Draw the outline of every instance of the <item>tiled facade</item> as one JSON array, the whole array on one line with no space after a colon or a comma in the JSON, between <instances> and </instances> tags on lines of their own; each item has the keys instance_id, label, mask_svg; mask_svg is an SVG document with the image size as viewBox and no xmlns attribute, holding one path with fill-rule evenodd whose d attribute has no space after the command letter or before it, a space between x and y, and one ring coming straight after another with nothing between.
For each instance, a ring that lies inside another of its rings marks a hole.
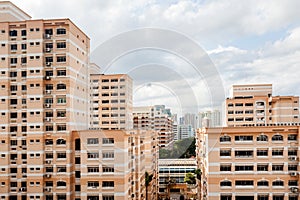
<instances>
[{"instance_id":1,"label":"tiled facade","mask_svg":"<svg viewBox=\"0 0 300 200\"><path fill-rule=\"evenodd\" d=\"M300 122L299 119L299 96L272 96L272 84L257 84L255 85L234 85L232 88L232 93L230 97L226 99L226 120L227 126L240 126L251 125L260 124L258 125L296 123Z\"/></svg>"},{"instance_id":2,"label":"tiled facade","mask_svg":"<svg viewBox=\"0 0 300 200\"><path fill-rule=\"evenodd\" d=\"M133 128L132 115L132 79L128 75L124 74L102 75L104 74L91 74L91 113L91 117L90 128L100 128L104 130L127 130Z\"/></svg>"},{"instance_id":3,"label":"tiled facade","mask_svg":"<svg viewBox=\"0 0 300 200\"><path fill-rule=\"evenodd\" d=\"M93 101L107 100L105 95L97 99L89 97L94 94L90 84L89 39L70 19L31 20L29 16L10 2L0 2L0 68L0 147L1 151L0 160L0 199L7 200L79 200L145 199L145 171L155 176L149 188L151 198L156 195L156 182L157 136L155 132L149 130L141 132L137 130L128 131L111 129L129 129L132 125L131 109L132 105L132 81L127 75L92 75L92 80L99 79L101 87L103 78L111 80L110 86L119 87L117 91L111 88L106 92L100 88L99 95L118 92L118 97L108 96L121 101L117 104L118 112L113 111L114 106L107 106L110 114L118 114L119 125L124 118L124 125L115 127L113 123L106 127L98 127L90 126L90 122L100 120L104 112L100 112L101 117L95 119L94 112L89 108L94 108ZM103 106L99 102L98 109L102 111ZM118 82L111 83L116 78ZM87 130L93 128L99 130Z\"/></svg>"},{"instance_id":4,"label":"tiled facade","mask_svg":"<svg viewBox=\"0 0 300 200\"><path fill-rule=\"evenodd\" d=\"M197 144L198 166L202 171L201 192L203 199L216 200L228 200L232 199L239 200L295 200L299 198L299 134L300 130L299 126L277 126L234 127L200 129L197 134Z\"/></svg>"},{"instance_id":5,"label":"tiled facade","mask_svg":"<svg viewBox=\"0 0 300 200\"><path fill-rule=\"evenodd\" d=\"M153 130L158 131L159 137L158 135L159 146L163 148L168 147L169 147L173 144L174 140L173 126L173 122L170 111L169 109L166 109L164 105L155 105L155 106L133 107L133 125L134 129L151 130Z\"/></svg>"}]
</instances>

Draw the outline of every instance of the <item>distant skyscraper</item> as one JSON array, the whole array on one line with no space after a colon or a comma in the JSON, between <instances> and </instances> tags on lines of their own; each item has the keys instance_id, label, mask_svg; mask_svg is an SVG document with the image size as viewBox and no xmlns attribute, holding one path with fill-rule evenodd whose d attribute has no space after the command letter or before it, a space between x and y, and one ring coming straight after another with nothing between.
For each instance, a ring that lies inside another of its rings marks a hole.
<instances>
[{"instance_id":1,"label":"distant skyscraper","mask_svg":"<svg viewBox=\"0 0 300 200\"><path fill-rule=\"evenodd\" d=\"M177 133L175 137L175 140L180 140L185 139L190 137L194 137L195 135L195 129L190 125L178 125L177 128Z\"/></svg>"},{"instance_id":2,"label":"distant skyscraper","mask_svg":"<svg viewBox=\"0 0 300 200\"><path fill-rule=\"evenodd\" d=\"M217 127L222 126L221 117L221 112L219 110L216 110L212 111L200 112L198 116L198 122L200 127Z\"/></svg>"},{"instance_id":3,"label":"distant skyscraper","mask_svg":"<svg viewBox=\"0 0 300 200\"><path fill-rule=\"evenodd\" d=\"M190 126L194 129L198 128L197 125L197 120L196 122L197 117L196 119L196 114L190 113L186 113L184 116L184 120L183 124L186 125L192 125Z\"/></svg>"}]
</instances>

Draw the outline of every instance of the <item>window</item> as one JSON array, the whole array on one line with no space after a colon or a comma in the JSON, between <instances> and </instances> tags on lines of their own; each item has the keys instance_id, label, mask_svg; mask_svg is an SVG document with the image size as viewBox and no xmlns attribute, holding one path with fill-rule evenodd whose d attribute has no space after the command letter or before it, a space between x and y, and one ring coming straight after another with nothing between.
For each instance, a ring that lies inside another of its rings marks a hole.
<instances>
[{"instance_id":1,"label":"window","mask_svg":"<svg viewBox=\"0 0 300 200\"><path fill-rule=\"evenodd\" d=\"M61 125L57 125L57 131L66 131L67 129L65 124L59 124Z\"/></svg>"},{"instance_id":2,"label":"window","mask_svg":"<svg viewBox=\"0 0 300 200\"><path fill-rule=\"evenodd\" d=\"M258 149L257 152L257 156L268 156L268 149Z\"/></svg>"},{"instance_id":3,"label":"window","mask_svg":"<svg viewBox=\"0 0 300 200\"><path fill-rule=\"evenodd\" d=\"M108 158L114 158L114 152L104 152L103 151L102 156L103 159Z\"/></svg>"},{"instance_id":4,"label":"window","mask_svg":"<svg viewBox=\"0 0 300 200\"><path fill-rule=\"evenodd\" d=\"M232 195L230 194L221 194L220 196L220 200L232 200Z\"/></svg>"},{"instance_id":5,"label":"window","mask_svg":"<svg viewBox=\"0 0 300 200\"><path fill-rule=\"evenodd\" d=\"M66 166L57 166L57 172L60 173L67 172L67 170Z\"/></svg>"},{"instance_id":6,"label":"window","mask_svg":"<svg viewBox=\"0 0 300 200\"><path fill-rule=\"evenodd\" d=\"M66 140L64 139L57 139L56 142L57 145L65 145L66 144Z\"/></svg>"},{"instance_id":7,"label":"window","mask_svg":"<svg viewBox=\"0 0 300 200\"><path fill-rule=\"evenodd\" d=\"M268 136L266 135L261 135L257 136L257 141L261 141L266 142L268 141Z\"/></svg>"},{"instance_id":8,"label":"window","mask_svg":"<svg viewBox=\"0 0 300 200\"><path fill-rule=\"evenodd\" d=\"M266 187L269 186L269 182L265 180L260 180L262 181L258 181L257 184L258 187L264 187L262 186Z\"/></svg>"},{"instance_id":9,"label":"window","mask_svg":"<svg viewBox=\"0 0 300 200\"><path fill-rule=\"evenodd\" d=\"M98 158L99 158L99 153L97 152L88 152L87 155L87 157L91 159Z\"/></svg>"},{"instance_id":10,"label":"window","mask_svg":"<svg viewBox=\"0 0 300 200\"><path fill-rule=\"evenodd\" d=\"M102 168L102 172L105 173L109 173L114 172L114 167L104 166Z\"/></svg>"},{"instance_id":11,"label":"window","mask_svg":"<svg viewBox=\"0 0 300 200\"><path fill-rule=\"evenodd\" d=\"M57 76L66 76L66 70L57 70Z\"/></svg>"},{"instance_id":12,"label":"window","mask_svg":"<svg viewBox=\"0 0 300 200\"><path fill-rule=\"evenodd\" d=\"M221 136L220 138L220 142L231 142L231 137L229 136Z\"/></svg>"},{"instance_id":13,"label":"window","mask_svg":"<svg viewBox=\"0 0 300 200\"><path fill-rule=\"evenodd\" d=\"M288 186L298 186L298 181L296 180L289 180L288 182Z\"/></svg>"},{"instance_id":14,"label":"window","mask_svg":"<svg viewBox=\"0 0 300 200\"><path fill-rule=\"evenodd\" d=\"M17 64L17 58L10 58L10 64Z\"/></svg>"},{"instance_id":15,"label":"window","mask_svg":"<svg viewBox=\"0 0 300 200\"><path fill-rule=\"evenodd\" d=\"M99 167L97 166L88 166L87 169L88 169L88 173L98 173L99 171Z\"/></svg>"},{"instance_id":16,"label":"window","mask_svg":"<svg viewBox=\"0 0 300 200\"><path fill-rule=\"evenodd\" d=\"M10 30L9 32L9 36L13 37L17 36L17 30Z\"/></svg>"},{"instance_id":17,"label":"window","mask_svg":"<svg viewBox=\"0 0 300 200\"><path fill-rule=\"evenodd\" d=\"M88 181L88 182L87 186L90 187L95 188L99 187L99 182L97 181Z\"/></svg>"},{"instance_id":18,"label":"window","mask_svg":"<svg viewBox=\"0 0 300 200\"><path fill-rule=\"evenodd\" d=\"M272 149L272 156L283 156L283 151L285 150L281 149Z\"/></svg>"},{"instance_id":19,"label":"window","mask_svg":"<svg viewBox=\"0 0 300 200\"><path fill-rule=\"evenodd\" d=\"M64 159L66 158L66 152L58 152L57 155L58 160L59 158Z\"/></svg>"},{"instance_id":20,"label":"window","mask_svg":"<svg viewBox=\"0 0 300 200\"><path fill-rule=\"evenodd\" d=\"M11 44L10 46L10 50L15 51L13 50L17 50L17 44Z\"/></svg>"},{"instance_id":21,"label":"window","mask_svg":"<svg viewBox=\"0 0 300 200\"><path fill-rule=\"evenodd\" d=\"M272 182L272 186L284 186L284 181L280 180L276 180Z\"/></svg>"},{"instance_id":22,"label":"window","mask_svg":"<svg viewBox=\"0 0 300 200\"><path fill-rule=\"evenodd\" d=\"M66 182L64 181L57 181L57 187L66 187Z\"/></svg>"},{"instance_id":23,"label":"window","mask_svg":"<svg viewBox=\"0 0 300 200\"><path fill-rule=\"evenodd\" d=\"M27 48L27 44L21 44L21 48L22 50L26 50Z\"/></svg>"},{"instance_id":24,"label":"window","mask_svg":"<svg viewBox=\"0 0 300 200\"><path fill-rule=\"evenodd\" d=\"M57 117L66 117L66 111L64 110L58 110L57 113Z\"/></svg>"},{"instance_id":25,"label":"window","mask_svg":"<svg viewBox=\"0 0 300 200\"><path fill-rule=\"evenodd\" d=\"M283 136L278 134L277 134L272 137L272 141L283 141Z\"/></svg>"},{"instance_id":26,"label":"window","mask_svg":"<svg viewBox=\"0 0 300 200\"><path fill-rule=\"evenodd\" d=\"M65 90L66 88L66 84L57 84L57 90Z\"/></svg>"},{"instance_id":27,"label":"window","mask_svg":"<svg viewBox=\"0 0 300 200\"><path fill-rule=\"evenodd\" d=\"M242 165L240 166L235 166L235 171L253 171L254 167L255 166L249 165Z\"/></svg>"},{"instance_id":28,"label":"window","mask_svg":"<svg viewBox=\"0 0 300 200\"><path fill-rule=\"evenodd\" d=\"M283 171L283 169L284 165L282 164L273 164L272 167L272 171Z\"/></svg>"},{"instance_id":29,"label":"window","mask_svg":"<svg viewBox=\"0 0 300 200\"><path fill-rule=\"evenodd\" d=\"M236 186L253 186L254 185L254 181L252 180L236 180L235 183Z\"/></svg>"},{"instance_id":30,"label":"window","mask_svg":"<svg viewBox=\"0 0 300 200\"><path fill-rule=\"evenodd\" d=\"M235 156L238 157L253 157L253 150L236 150L235 152Z\"/></svg>"},{"instance_id":31,"label":"window","mask_svg":"<svg viewBox=\"0 0 300 200\"><path fill-rule=\"evenodd\" d=\"M231 187L232 186L232 182L227 180L222 181L220 183L220 187Z\"/></svg>"},{"instance_id":32,"label":"window","mask_svg":"<svg viewBox=\"0 0 300 200\"><path fill-rule=\"evenodd\" d=\"M57 56L57 62L66 62L66 56Z\"/></svg>"},{"instance_id":33,"label":"window","mask_svg":"<svg viewBox=\"0 0 300 200\"><path fill-rule=\"evenodd\" d=\"M104 195L103 193L102 198L102 200L114 200L114 196L112 195Z\"/></svg>"},{"instance_id":34,"label":"window","mask_svg":"<svg viewBox=\"0 0 300 200\"><path fill-rule=\"evenodd\" d=\"M220 167L220 171L231 171L231 164L221 164Z\"/></svg>"},{"instance_id":35,"label":"window","mask_svg":"<svg viewBox=\"0 0 300 200\"><path fill-rule=\"evenodd\" d=\"M252 141L253 140L253 136L248 136L244 135L242 136L235 136L235 141Z\"/></svg>"},{"instance_id":36,"label":"window","mask_svg":"<svg viewBox=\"0 0 300 200\"><path fill-rule=\"evenodd\" d=\"M103 181L102 183L102 187L105 187L103 188L108 187L114 187L114 181Z\"/></svg>"},{"instance_id":37,"label":"window","mask_svg":"<svg viewBox=\"0 0 300 200\"><path fill-rule=\"evenodd\" d=\"M277 194L273 194L273 196L272 200L284 200L284 195L283 194L281 195Z\"/></svg>"},{"instance_id":38,"label":"window","mask_svg":"<svg viewBox=\"0 0 300 200\"><path fill-rule=\"evenodd\" d=\"M99 144L99 142L98 138L88 138L87 140L87 144Z\"/></svg>"},{"instance_id":39,"label":"window","mask_svg":"<svg viewBox=\"0 0 300 200\"><path fill-rule=\"evenodd\" d=\"M66 29L64 28L58 28L56 31L57 35L61 35L66 34Z\"/></svg>"},{"instance_id":40,"label":"window","mask_svg":"<svg viewBox=\"0 0 300 200\"><path fill-rule=\"evenodd\" d=\"M66 48L66 42L57 42L57 47L58 49L65 48Z\"/></svg>"},{"instance_id":41,"label":"window","mask_svg":"<svg viewBox=\"0 0 300 200\"><path fill-rule=\"evenodd\" d=\"M288 134L288 141L297 141L297 134Z\"/></svg>"},{"instance_id":42,"label":"window","mask_svg":"<svg viewBox=\"0 0 300 200\"><path fill-rule=\"evenodd\" d=\"M258 196L257 200L269 200L269 195L265 194L262 195L258 194Z\"/></svg>"},{"instance_id":43,"label":"window","mask_svg":"<svg viewBox=\"0 0 300 200\"><path fill-rule=\"evenodd\" d=\"M288 149L288 156L297 156L297 149Z\"/></svg>"},{"instance_id":44,"label":"window","mask_svg":"<svg viewBox=\"0 0 300 200\"><path fill-rule=\"evenodd\" d=\"M58 104L62 104L66 103L66 97L59 97L58 96L57 101Z\"/></svg>"},{"instance_id":45,"label":"window","mask_svg":"<svg viewBox=\"0 0 300 200\"><path fill-rule=\"evenodd\" d=\"M102 140L102 144L114 144L114 138L103 138Z\"/></svg>"},{"instance_id":46,"label":"window","mask_svg":"<svg viewBox=\"0 0 300 200\"><path fill-rule=\"evenodd\" d=\"M289 164L288 167L288 171L297 171L298 169L298 165L293 164Z\"/></svg>"},{"instance_id":47,"label":"window","mask_svg":"<svg viewBox=\"0 0 300 200\"><path fill-rule=\"evenodd\" d=\"M220 155L221 157L224 156L231 156L231 150L229 149L221 149L220 151Z\"/></svg>"}]
</instances>

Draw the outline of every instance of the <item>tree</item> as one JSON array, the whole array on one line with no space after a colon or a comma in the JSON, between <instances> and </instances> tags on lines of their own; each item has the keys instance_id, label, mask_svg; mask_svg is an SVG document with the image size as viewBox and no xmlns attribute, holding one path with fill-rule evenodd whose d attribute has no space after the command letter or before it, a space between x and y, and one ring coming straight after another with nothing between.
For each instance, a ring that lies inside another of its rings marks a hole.
<instances>
[{"instance_id":1,"label":"tree","mask_svg":"<svg viewBox=\"0 0 300 200\"><path fill-rule=\"evenodd\" d=\"M186 173L184 180L184 182L185 182L189 184L196 184L196 178L194 174L190 172Z\"/></svg>"},{"instance_id":2,"label":"tree","mask_svg":"<svg viewBox=\"0 0 300 200\"><path fill-rule=\"evenodd\" d=\"M195 171L196 177L198 180L201 180L201 177L202 173L200 169L198 169Z\"/></svg>"},{"instance_id":3,"label":"tree","mask_svg":"<svg viewBox=\"0 0 300 200\"><path fill-rule=\"evenodd\" d=\"M148 185L149 187L151 180L152 182L153 177L152 173L150 176L149 174L146 170L145 174L145 178L146 190L146 200L148 199Z\"/></svg>"}]
</instances>

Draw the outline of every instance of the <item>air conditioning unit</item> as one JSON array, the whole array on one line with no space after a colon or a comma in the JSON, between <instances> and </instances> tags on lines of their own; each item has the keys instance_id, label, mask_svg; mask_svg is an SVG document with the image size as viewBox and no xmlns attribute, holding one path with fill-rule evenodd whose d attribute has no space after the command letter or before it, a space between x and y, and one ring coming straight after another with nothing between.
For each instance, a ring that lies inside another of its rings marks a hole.
<instances>
[{"instance_id":1,"label":"air conditioning unit","mask_svg":"<svg viewBox=\"0 0 300 200\"><path fill-rule=\"evenodd\" d=\"M51 50L51 48L46 48L45 50L46 52L50 52Z\"/></svg>"},{"instance_id":2,"label":"air conditioning unit","mask_svg":"<svg viewBox=\"0 0 300 200\"><path fill-rule=\"evenodd\" d=\"M50 117L46 117L45 120L45 121L50 122L51 120L51 118Z\"/></svg>"},{"instance_id":3,"label":"air conditioning unit","mask_svg":"<svg viewBox=\"0 0 300 200\"><path fill-rule=\"evenodd\" d=\"M45 186L44 191L49 192L51 192L51 188L50 187L46 187Z\"/></svg>"},{"instance_id":4,"label":"air conditioning unit","mask_svg":"<svg viewBox=\"0 0 300 200\"><path fill-rule=\"evenodd\" d=\"M297 156L289 156L289 160L294 161L298 160L297 159Z\"/></svg>"},{"instance_id":5,"label":"air conditioning unit","mask_svg":"<svg viewBox=\"0 0 300 200\"><path fill-rule=\"evenodd\" d=\"M24 192L26 191L26 187L21 187L19 190L19 191Z\"/></svg>"},{"instance_id":6,"label":"air conditioning unit","mask_svg":"<svg viewBox=\"0 0 300 200\"><path fill-rule=\"evenodd\" d=\"M50 76L46 76L45 78L46 80L50 80L52 78Z\"/></svg>"},{"instance_id":7,"label":"air conditioning unit","mask_svg":"<svg viewBox=\"0 0 300 200\"><path fill-rule=\"evenodd\" d=\"M51 178L51 174L46 174L46 178Z\"/></svg>"},{"instance_id":8,"label":"air conditioning unit","mask_svg":"<svg viewBox=\"0 0 300 200\"><path fill-rule=\"evenodd\" d=\"M51 164L51 160L46 160L46 164ZM48 174L47 173L47 175L48 175Z\"/></svg>"},{"instance_id":9,"label":"air conditioning unit","mask_svg":"<svg viewBox=\"0 0 300 200\"><path fill-rule=\"evenodd\" d=\"M297 176L297 172L292 172L291 171L290 176Z\"/></svg>"},{"instance_id":10,"label":"air conditioning unit","mask_svg":"<svg viewBox=\"0 0 300 200\"><path fill-rule=\"evenodd\" d=\"M45 105L46 108L50 108L51 106L52 105L48 103L46 104Z\"/></svg>"},{"instance_id":11,"label":"air conditioning unit","mask_svg":"<svg viewBox=\"0 0 300 200\"><path fill-rule=\"evenodd\" d=\"M46 62L46 66L51 66L52 63L50 62Z\"/></svg>"},{"instance_id":12,"label":"air conditioning unit","mask_svg":"<svg viewBox=\"0 0 300 200\"><path fill-rule=\"evenodd\" d=\"M51 35L49 34L45 34L45 38L48 39L52 38L51 37Z\"/></svg>"},{"instance_id":13,"label":"air conditioning unit","mask_svg":"<svg viewBox=\"0 0 300 200\"><path fill-rule=\"evenodd\" d=\"M296 193L300 190L296 187L291 187L291 192Z\"/></svg>"},{"instance_id":14,"label":"air conditioning unit","mask_svg":"<svg viewBox=\"0 0 300 200\"><path fill-rule=\"evenodd\" d=\"M51 90L46 90L47 95L48 94L51 94Z\"/></svg>"}]
</instances>

